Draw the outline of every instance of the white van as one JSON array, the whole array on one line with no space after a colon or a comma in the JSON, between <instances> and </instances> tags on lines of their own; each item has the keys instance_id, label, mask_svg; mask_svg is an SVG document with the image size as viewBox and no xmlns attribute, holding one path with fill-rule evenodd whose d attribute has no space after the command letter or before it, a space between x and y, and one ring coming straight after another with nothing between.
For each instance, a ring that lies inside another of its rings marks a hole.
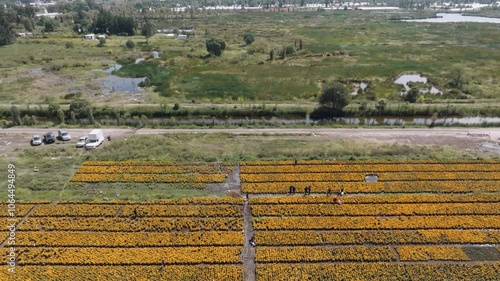
<instances>
[{"instance_id":1,"label":"white van","mask_svg":"<svg viewBox=\"0 0 500 281\"><path fill-rule=\"evenodd\" d=\"M100 129L93 129L89 134L88 138L88 142L85 146L86 149L94 149L98 147L104 140L104 135L102 130Z\"/></svg>"}]
</instances>

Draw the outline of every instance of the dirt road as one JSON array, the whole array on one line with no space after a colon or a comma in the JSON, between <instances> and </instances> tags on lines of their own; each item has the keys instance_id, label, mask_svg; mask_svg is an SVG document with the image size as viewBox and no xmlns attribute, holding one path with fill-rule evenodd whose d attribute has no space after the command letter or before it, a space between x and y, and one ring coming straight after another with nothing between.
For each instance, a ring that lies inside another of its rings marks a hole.
<instances>
[{"instance_id":1,"label":"dirt road","mask_svg":"<svg viewBox=\"0 0 500 281\"><path fill-rule=\"evenodd\" d=\"M220 133L243 134L305 134L328 135L351 137L351 136L376 138L383 137L385 138L393 136L406 135L418 137L427 136L448 136L455 137L460 135L466 137L468 133L473 134L489 134L492 139L498 140L500 137L500 128L438 128L426 129L428 128L416 129L388 128L364 128L360 129L350 128L274 128L252 129L245 128L229 129L142 129L104 128L105 135L114 135L118 136L135 133L140 134L161 134L170 133L174 134L183 133ZM0 135L11 134L42 134L48 131L56 132L59 128L45 128L47 129L21 127L23 128L16 128L0 129ZM87 134L92 129L78 129L69 129L74 136Z\"/></svg>"},{"instance_id":2,"label":"dirt road","mask_svg":"<svg viewBox=\"0 0 500 281\"><path fill-rule=\"evenodd\" d=\"M500 140L500 128L416 128L405 129L401 128L364 128L360 129L352 128L274 128L252 129L247 128L225 129L138 129L113 128L103 128L104 136L110 136L114 139L120 139L124 137L136 134L193 134L216 133L224 133L244 135L246 134L269 135L304 135L328 139L342 139L347 140L386 143L453 146L462 149L473 149L478 148L481 143L485 142L498 143ZM0 155L6 155L6 150L12 150L18 147L29 145L31 135L36 134L42 135L49 131L56 133L58 128L16 128L0 129ZM68 129L75 140L79 136L88 134L91 129L78 129ZM500 149L487 147L492 151L500 153Z\"/></svg>"}]
</instances>

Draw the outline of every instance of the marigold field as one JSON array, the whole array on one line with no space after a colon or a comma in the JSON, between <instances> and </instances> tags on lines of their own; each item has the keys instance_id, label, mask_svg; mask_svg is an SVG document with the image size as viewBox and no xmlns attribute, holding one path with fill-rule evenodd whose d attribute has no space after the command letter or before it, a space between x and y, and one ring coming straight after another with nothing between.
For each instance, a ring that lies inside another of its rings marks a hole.
<instances>
[{"instance_id":1,"label":"marigold field","mask_svg":"<svg viewBox=\"0 0 500 281\"><path fill-rule=\"evenodd\" d=\"M398 163L382 162L300 160L302 161L249 162L221 164L179 164L167 162L85 162L70 180L76 183L120 181L131 183L162 179L182 183L219 183L227 181L229 173L236 173L241 183L240 197L212 197L138 202L122 200L108 201L23 201L16 205L17 224L16 241L17 264L15 274L10 274L5 265L1 267L0 280L284 280L500 280L500 162L470 161L447 163L412 161ZM6 243L9 234L5 228L0 233L5 237L1 248L4 257L10 252ZM250 252L251 263L245 262L251 235L257 246ZM7 226L9 218L6 210L0 210L0 222ZM365 176L378 177L376 182L365 182ZM311 194L304 194L304 187L311 187ZM296 187L296 193L290 194L290 186Z\"/></svg>"}]
</instances>

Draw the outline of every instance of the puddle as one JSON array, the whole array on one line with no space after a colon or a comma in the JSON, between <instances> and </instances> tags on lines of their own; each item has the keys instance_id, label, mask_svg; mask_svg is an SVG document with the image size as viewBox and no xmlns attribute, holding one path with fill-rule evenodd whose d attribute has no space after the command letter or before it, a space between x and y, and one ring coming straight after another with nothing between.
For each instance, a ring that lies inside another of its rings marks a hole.
<instances>
[{"instance_id":1,"label":"puddle","mask_svg":"<svg viewBox=\"0 0 500 281\"><path fill-rule=\"evenodd\" d=\"M410 86L407 84L410 82L418 83L422 83L426 84L428 81L427 77L423 76L419 74L404 74L406 75L402 75L394 81L395 84L399 84L404 86L406 92L410 91ZM421 93L442 94L442 92L438 89L433 86L429 86L431 87L423 88L418 88Z\"/></svg>"},{"instance_id":2,"label":"puddle","mask_svg":"<svg viewBox=\"0 0 500 281\"><path fill-rule=\"evenodd\" d=\"M367 83L363 82L359 83L353 83L354 88L355 88L353 92L350 94L353 95L353 96L358 94L358 90L361 89L361 90L365 90L368 85Z\"/></svg>"},{"instance_id":3,"label":"puddle","mask_svg":"<svg viewBox=\"0 0 500 281\"><path fill-rule=\"evenodd\" d=\"M108 95L115 92L139 93L143 91L141 87L138 86L140 82L144 81L146 79L145 77L141 78L124 78L112 75L103 78L102 85L106 88L103 92L103 94Z\"/></svg>"}]
</instances>

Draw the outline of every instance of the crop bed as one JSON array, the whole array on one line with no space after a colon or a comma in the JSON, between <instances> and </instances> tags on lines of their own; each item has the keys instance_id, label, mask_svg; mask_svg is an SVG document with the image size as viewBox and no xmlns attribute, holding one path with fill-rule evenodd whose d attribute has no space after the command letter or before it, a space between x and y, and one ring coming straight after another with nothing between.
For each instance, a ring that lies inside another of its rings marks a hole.
<instances>
[{"instance_id":1,"label":"crop bed","mask_svg":"<svg viewBox=\"0 0 500 281\"><path fill-rule=\"evenodd\" d=\"M243 267L240 255L243 241L241 209L243 200L238 198L198 198L200 199L163 200L148 204L125 202L86 203L82 202L60 202L56 204L26 204L20 203L20 214L25 216L18 222L16 234L16 246L17 262L15 274L10 274L4 266L1 271L0 280L102 280L106 278L113 280L213 280L243 280ZM8 218L5 213L1 213L0 220L6 223ZM6 246L0 249L5 257L9 251ZM3 233L5 239L9 233Z\"/></svg>"},{"instance_id":2,"label":"crop bed","mask_svg":"<svg viewBox=\"0 0 500 281\"><path fill-rule=\"evenodd\" d=\"M170 183L181 184L198 188L202 188L209 183L219 183L224 182L234 167L230 164L224 165L217 163L207 163L181 164L159 161L151 161L147 162L139 161L126 161L122 162L110 161L88 161L83 163L73 176L70 182L77 183Z\"/></svg>"},{"instance_id":3,"label":"crop bed","mask_svg":"<svg viewBox=\"0 0 500 281\"><path fill-rule=\"evenodd\" d=\"M500 255L498 251L500 240L500 166L498 162L479 163L474 161L459 163L410 162L396 163L309 161L288 162L246 163L240 166L242 191L260 196L250 196L249 203L252 209L252 223L256 248L256 274L259 280L401 280L500 280ZM378 182L364 182L366 175L378 175ZM306 195L301 191L307 186L311 186L311 194ZM289 194L289 186L296 186L298 193ZM333 194L326 194L329 187Z\"/></svg>"},{"instance_id":4,"label":"crop bed","mask_svg":"<svg viewBox=\"0 0 500 281\"><path fill-rule=\"evenodd\" d=\"M138 202L121 200L111 201L22 201L16 203L16 251L17 257L16 274L10 274L5 265L0 267L0 280L246 280L428 280L500 280L500 163L493 161L471 161L447 163L427 162L404 162L398 163L317 161L243 162L236 166L232 164L178 164L167 162L88 162L83 164L72 179L77 183L109 182L116 178L129 179L138 176L154 182L160 177L175 179L183 185L217 183L239 168L242 193L249 196L248 200L228 197L192 198ZM9 252L6 242L9 235L8 229L2 229L3 243L0 249L5 257ZM0 224L8 226L11 222L5 207L0 213ZM379 182L366 182L364 177L377 175ZM249 247L248 239L253 236L257 248ZM289 186L297 187L297 193L289 194ZM303 194L302 189L311 186L311 194ZM86 182L82 178L93 179Z\"/></svg>"}]
</instances>

